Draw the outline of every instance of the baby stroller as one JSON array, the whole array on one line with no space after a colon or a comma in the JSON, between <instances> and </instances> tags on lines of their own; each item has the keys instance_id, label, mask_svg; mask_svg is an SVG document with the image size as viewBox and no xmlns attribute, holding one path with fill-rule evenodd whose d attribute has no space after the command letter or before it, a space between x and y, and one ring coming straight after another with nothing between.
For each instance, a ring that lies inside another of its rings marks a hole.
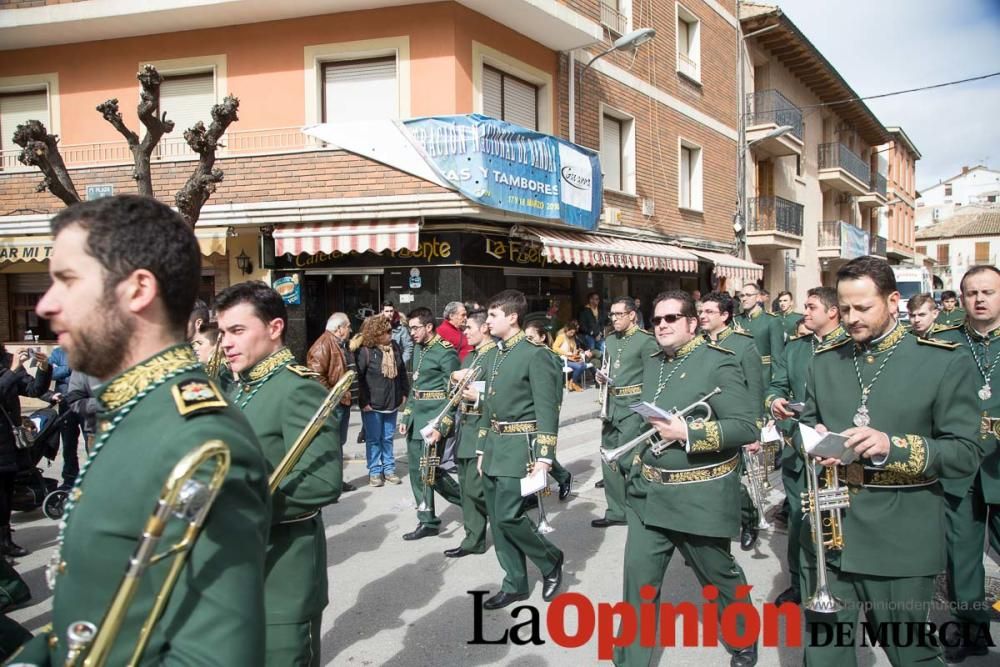
<instances>
[{"instance_id":1,"label":"baby stroller","mask_svg":"<svg viewBox=\"0 0 1000 667\"><path fill-rule=\"evenodd\" d=\"M62 423L70 413L59 414L54 405L38 409L22 419L22 425L30 434L32 444L28 449L30 457L30 465L19 471L15 477L12 509L18 511L30 511L42 507L44 514L51 519L61 518L65 501L67 495L65 491L57 491L58 481L45 477L38 465L43 457L52 460L57 456L60 445L60 428Z\"/></svg>"}]
</instances>

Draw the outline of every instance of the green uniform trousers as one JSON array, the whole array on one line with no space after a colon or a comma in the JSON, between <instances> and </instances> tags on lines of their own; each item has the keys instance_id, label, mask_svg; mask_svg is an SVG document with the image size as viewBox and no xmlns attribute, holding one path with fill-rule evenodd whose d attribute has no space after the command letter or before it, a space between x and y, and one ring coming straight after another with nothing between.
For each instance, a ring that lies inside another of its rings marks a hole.
<instances>
[{"instance_id":1,"label":"green uniform trousers","mask_svg":"<svg viewBox=\"0 0 1000 667\"><path fill-rule=\"evenodd\" d=\"M520 494L520 479L512 477L495 477L483 474L482 478L488 516L497 558L505 574L501 590L508 593L527 594L529 590L526 568L526 558L531 560L543 575L551 573L562 556L562 552L545 537L535 532L535 524L523 510L523 500Z\"/></svg>"},{"instance_id":2,"label":"green uniform trousers","mask_svg":"<svg viewBox=\"0 0 1000 667\"><path fill-rule=\"evenodd\" d=\"M270 667L319 667L321 663L320 659L321 639L321 613L308 621L299 623L266 625L266 649L265 666Z\"/></svg>"},{"instance_id":3,"label":"green uniform trousers","mask_svg":"<svg viewBox=\"0 0 1000 667\"><path fill-rule=\"evenodd\" d=\"M693 569L699 582L703 587L710 584L718 587L719 595L717 601L720 619L725 607L736 600L736 588L748 584L741 568L732 557L729 538L701 536L644 525L630 505L626 505L628 532L624 561L624 597L626 602L634 606L638 618L639 604L652 603L657 610L655 627L659 628L659 609L663 579L674 551L678 549L685 560ZM641 647L637 639L632 645L615 649L614 664L620 667L648 667L654 647ZM640 596L641 587L649 585L656 589L655 599L649 600ZM741 616L738 625L739 633L743 633L743 621ZM697 606L705 602L699 599L690 601Z\"/></svg>"},{"instance_id":4,"label":"green uniform trousers","mask_svg":"<svg viewBox=\"0 0 1000 667\"><path fill-rule=\"evenodd\" d=\"M477 458L470 459L457 459L459 483L461 490L461 504L465 536L459 547L474 553L483 553L486 549L486 538L487 512L482 480L477 469Z\"/></svg>"},{"instance_id":5,"label":"green uniform trousers","mask_svg":"<svg viewBox=\"0 0 1000 667\"><path fill-rule=\"evenodd\" d=\"M549 473L557 483L562 484L566 482L569 479L570 475L569 471L560 463L554 457Z\"/></svg>"},{"instance_id":6,"label":"green uniform trousers","mask_svg":"<svg viewBox=\"0 0 1000 667\"><path fill-rule=\"evenodd\" d=\"M434 506L434 491L440 493L447 501L457 505L461 505L461 492L457 482L439 467L436 473L436 482L428 491L426 499L424 495L424 485L421 479L419 463L423 452L423 441L418 432L416 440L408 438L407 443L408 467L408 475L415 501L419 507L423 501L428 507L427 511L417 511L420 524L435 528L439 527L440 519L436 516ZM439 451L441 446L439 441L438 445Z\"/></svg>"},{"instance_id":7,"label":"green uniform trousers","mask_svg":"<svg viewBox=\"0 0 1000 667\"><path fill-rule=\"evenodd\" d=\"M611 467L601 459L602 477L604 481L604 490L607 506L604 518L610 521L627 521L625 507L627 502L626 491L626 482L629 476L630 463L634 454L630 452L623 455ZM621 436L619 429L611 422L603 422L602 427L602 448L614 449L625 442L620 442Z\"/></svg>"},{"instance_id":8,"label":"green uniform trousers","mask_svg":"<svg viewBox=\"0 0 1000 667\"><path fill-rule=\"evenodd\" d=\"M757 528L759 521L759 513L757 507L754 505L746 485L741 483L740 487L741 509L741 527L746 528Z\"/></svg>"},{"instance_id":9,"label":"green uniform trousers","mask_svg":"<svg viewBox=\"0 0 1000 667\"><path fill-rule=\"evenodd\" d=\"M786 556L791 588L801 593L800 585L801 535L804 520L801 501L801 493L806 490L806 483L804 470L796 472L793 465L793 461L783 461L782 468L782 479L788 505L787 534L787 549Z\"/></svg>"},{"instance_id":10,"label":"green uniform trousers","mask_svg":"<svg viewBox=\"0 0 1000 667\"><path fill-rule=\"evenodd\" d=\"M891 623L924 623L928 621L935 585L935 576L907 577L884 577L840 572L838 568L828 563L827 572L828 585L832 594L844 602L846 608L840 612L827 614L805 611L804 643L804 665L811 667L849 667L857 665L856 646L863 632L857 623L859 608L864 607L868 624ZM920 646L914 641L911 646L882 646L893 667L910 667L916 665L944 665L940 647ZM811 555L801 560L803 597L811 596L815 588L816 577L815 560ZM828 628L835 630L834 623L846 623L854 626L853 645L839 646L827 636ZM816 646L810 646L814 632L817 639ZM837 554L827 551L832 560L837 560ZM821 624L815 629L810 628L813 623Z\"/></svg>"}]
</instances>

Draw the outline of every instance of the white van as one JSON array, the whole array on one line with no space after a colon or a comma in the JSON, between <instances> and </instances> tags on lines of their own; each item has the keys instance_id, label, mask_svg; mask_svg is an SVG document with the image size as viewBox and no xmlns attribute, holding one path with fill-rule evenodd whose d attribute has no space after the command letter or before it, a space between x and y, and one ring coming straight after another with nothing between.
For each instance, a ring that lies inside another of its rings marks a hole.
<instances>
[{"instance_id":1,"label":"white van","mask_svg":"<svg viewBox=\"0 0 1000 667\"><path fill-rule=\"evenodd\" d=\"M896 265L892 266L895 276L898 290L901 296L899 303L899 320L908 322L909 316L907 308L907 303L912 296L922 293L930 293L932 289L932 281L930 272L926 268L913 265Z\"/></svg>"}]
</instances>

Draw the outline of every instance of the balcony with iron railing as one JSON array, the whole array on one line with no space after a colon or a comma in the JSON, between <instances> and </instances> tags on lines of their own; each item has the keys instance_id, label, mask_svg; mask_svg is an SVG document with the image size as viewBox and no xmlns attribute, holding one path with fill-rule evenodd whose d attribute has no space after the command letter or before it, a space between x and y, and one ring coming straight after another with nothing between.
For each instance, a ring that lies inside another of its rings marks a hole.
<instances>
[{"instance_id":1,"label":"balcony with iron railing","mask_svg":"<svg viewBox=\"0 0 1000 667\"><path fill-rule=\"evenodd\" d=\"M624 35L629 32L629 24L628 17L623 13L619 11L619 7L617 2L609 2L602 0L601 5L601 24L606 27L613 33L619 36Z\"/></svg>"},{"instance_id":2,"label":"balcony with iron railing","mask_svg":"<svg viewBox=\"0 0 1000 667\"><path fill-rule=\"evenodd\" d=\"M803 137L803 120L802 111L777 90L771 89L747 93L746 102L747 125L748 131L755 126L762 125L777 127L789 126L793 129L787 133L802 141Z\"/></svg>"},{"instance_id":3,"label":"balcony with iron railing","mask_svg":"<svg viewBox=\"0 0 1000 667\"><path fill-rule=\"evenodd\" d=\"M871 170L864 160L842 143L826 143L818 146L819 180L837 190L858 196L862 196L868 193L871 181Z\"/></svg>"},{"instance_id":4,"label":"balcony with iron railing","mask_svg":"<svg viewBox=\"0 0 1000 667\"><path fill-rule=\"evenodd\" d=\"M818 225L818 239L817 256L822 259L850 259L870 253L873 244L868 233L862 230L855 228L841 220L821 221ZM847 237L844 236L845 228L848 233Z\"/></svg>"},{"instance_id":5,"label":"balcony with iron railing","mask_svg":"<svg viewBox=\"0 0 1000 667\"><path fill-rule=\"evenodd\" d=\"M870 242L870 254L874 256L885 258L887 255L887 239L880 236L872 236Z\"/></svg>"},{"instance_id":6,"label":"balcony with iron railing","mask_svg":"<svg viewBox=\"0 0 1000 667\"><path fill-rule=\"evenodd\" d=\"M886 206L888 202L887 191L887 180L885 176L877 171L872 171L868 191L858 199L859 205L863 208L873 208Z\"/></svg>"},{"instance_id":7,"label":"balcony with iron railing","mask_svg":"<svg viewBox=\"0 0 1000 667\"><path fill-rule=\"evenodd\" d=\"M756 247L771 246L778 248L794 249L800 247L803 228L804 206L778 196L763 196L749 200L749 217L747 227L748 244Z\"/></svg>"}]
</instances>

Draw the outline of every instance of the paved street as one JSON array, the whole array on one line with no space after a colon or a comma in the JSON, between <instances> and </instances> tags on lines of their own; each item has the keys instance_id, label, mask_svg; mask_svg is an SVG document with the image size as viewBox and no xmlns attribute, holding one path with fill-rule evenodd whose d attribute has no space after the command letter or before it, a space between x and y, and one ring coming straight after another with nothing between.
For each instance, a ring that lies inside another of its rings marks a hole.
<instances>
[{"instance_id":1,"label":"paved street","mask_svg":"<svg viewBox=\"0 0 1000 667\"><path fill-rule=\"evenodd\" d=\"M443 523L440 537L405 543L400 536L416 526L414 506L408 485L368 488L362 445L354 443L359 421L355 411L347 449L346 477L360 489L343 495L339 503L324 511L327 528L331 603L323 619L323 664L415 666L420 665L461 666L490 664L519 666L597 664L597 637L578 649L563 649L552 642L547 631L538 572L528 565L534 586L528 603L540 609L542 645L467 645L473 637L473 602L468 590L496 591L503 574L492 552L455 560L443 558L441 551L458 545L462 534L460 510L437 497ZM565 590L582 593L595 602L613 602L621 598L621 567L626 528L592 529L588 523L604 513L604 492L593 485L601 477L595 453L600 442L595 389L578 394L568 394L563 408L559 442L560 459L574 475L574 492L567 503L547 498L546 508L555 531L550 537L566 554L564 573ZM50 600L42 572L56 535L56 525L38 512L14 515L17 541L33 552L17 564L35 596L31 604L9 614L33 631L50 621ZM752 601L759 608L788 585L776 555L785 553L785 533L778 528L763 535L758 550L745 554L734 542L734 552L753 586ZM667 572L666 600L701 602L701 591L693 574L677 556ZM728 657L722 648L676 648L661 656L659 664L684 665L728 665ZM484 640L496 640L511 626L529 620L526 611L513 621L508 609L484 614ZM759 665L801 665L801 650L762 648ZM864 647L859 654L859 666L889 665L883 654ZM991 664L988 658L963 662L970 667ZM567 613L567 631L575 630L574 612ZM781 501L777 488L768 497L772 507ZM57 462L47 474L57 478L61 463ZM403 440L396 439L397 456L404 454ZM993 636L1000 639L1000 623L993 623ZM994 665L1000 652L997 648L992 655ZM405 457L398 472L405 473ZM776 472L771 481L780 487Z\"/></svg>"}]
</instances>

